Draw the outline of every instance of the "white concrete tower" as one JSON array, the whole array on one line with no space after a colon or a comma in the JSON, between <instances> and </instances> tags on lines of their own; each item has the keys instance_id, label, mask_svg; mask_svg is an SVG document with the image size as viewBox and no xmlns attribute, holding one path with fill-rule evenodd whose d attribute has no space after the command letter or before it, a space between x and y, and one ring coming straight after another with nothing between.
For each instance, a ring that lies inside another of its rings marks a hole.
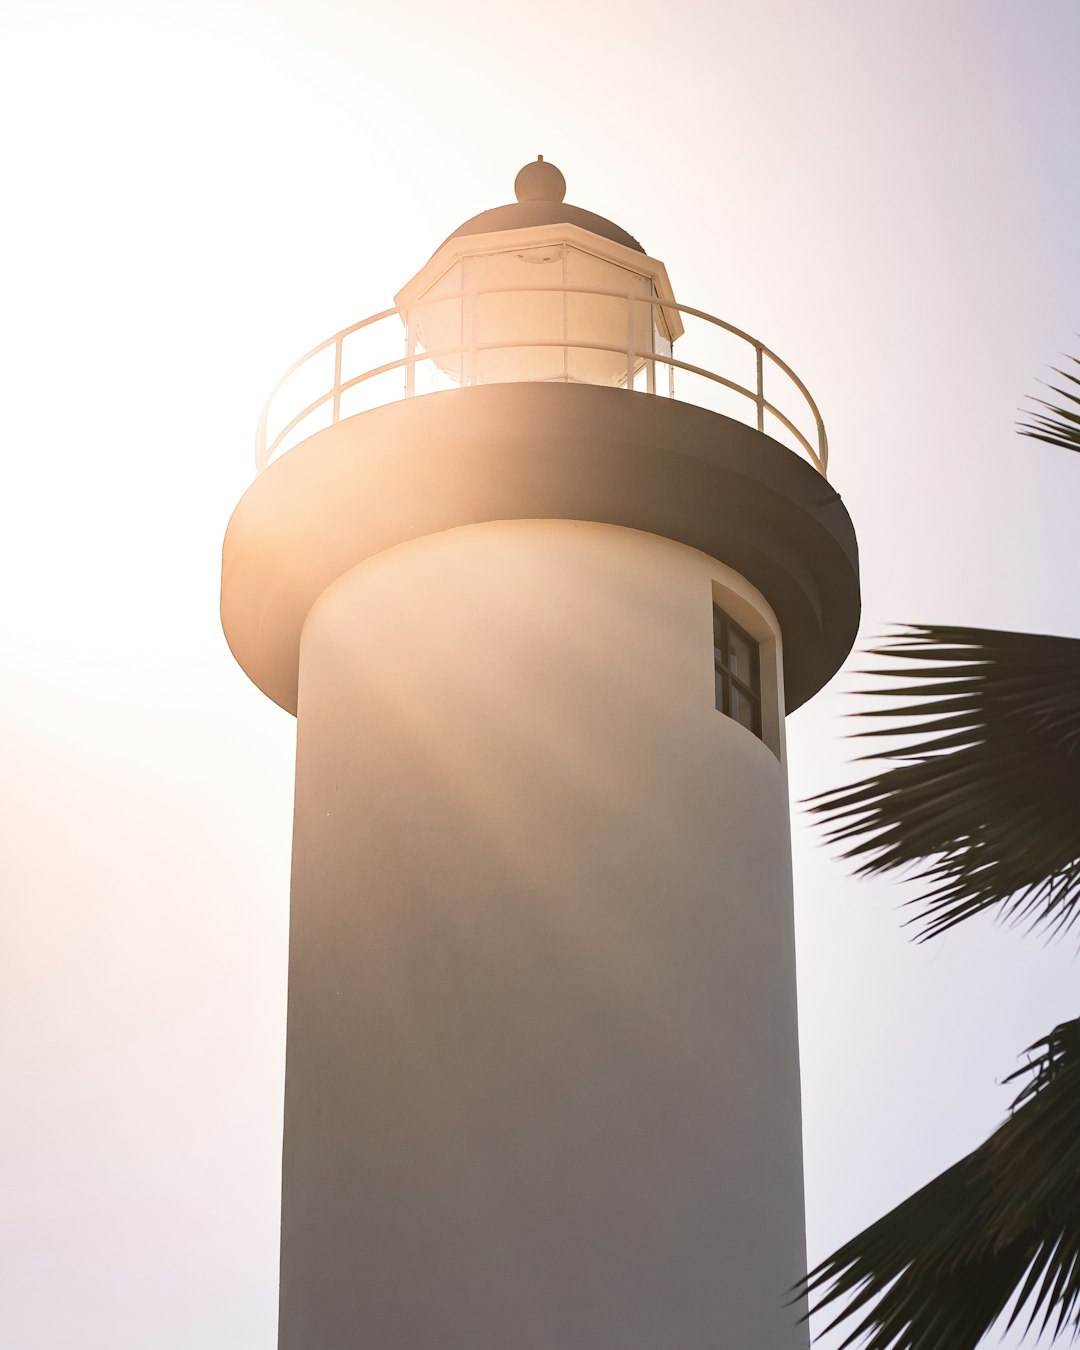
<instances>
[{"instance_id":1,"label":"white concrete tower","mask_svg":"<svg viewBox=\"0 0 1080 1350\"><path fill-rule=\"evenodd\" d=\"M798 1038L783 716L819 690L849 651L859 612L856 546L848 514L824 477L825 437L810 395L778 357L741 331L675 301L664 267L612 222L565 203L562 174L540 160L517 176L517 203L480 214L451 235L385 313L334 336L298 364L276 392L260 430L259 475L234 512L224 545L222 615L230 647L255 684L298 719L283 1167L280 1350L800 1350L808 1340L784 1294L804 1269ZM708 390L743 403L748 424L716 411ZM268 419L284 429L268 446Z\"/></svg>"}]
</instances>

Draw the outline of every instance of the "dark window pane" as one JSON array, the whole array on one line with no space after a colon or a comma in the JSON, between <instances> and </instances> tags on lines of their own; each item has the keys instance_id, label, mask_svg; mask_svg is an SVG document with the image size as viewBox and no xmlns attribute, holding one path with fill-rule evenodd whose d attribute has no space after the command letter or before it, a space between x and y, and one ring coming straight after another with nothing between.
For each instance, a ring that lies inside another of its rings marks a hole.
<instances>
[{"instance_id":1,"label":"dark window pane","mask_svg":"<svg viewBox=\"0 0 1080 1350\"><path fill-rule=\"evenodd\" d=\"M745 683L749 684L753 678L753 645L750 639L733 625L730 625L729 641L730 647L728 666L731 673L739 678Z\"/></svg>"},{"instance_id":2,"label":"dark window pane","mask_svg":"<svg viewBox=\"0 0 1080 1350\"><path fill-rule=\"evenodd\" d=\"M727 617L719 607L714 604L713 609L714 633L714 650L716 659L719 664L726 664L727 640Z\"/></svg>"},{"instance_id":3,"label":"dark window pane","mask_svg":"<svg viewBox=\"0 0 1080 1350\"><path fill-rule=\"evenodd\" d=\"M722 712L726 712L727 694L727 678L721 669L717 668L715 672L715 705L717 709Z\"/></svg>"},{"instance_id":4,"label":"dark window pane","mask_svg":"<svg viewBox=\"0 0 1080 1350\"><path fill-rule=\"evenodd\" d=\"M757 734L758 728L757 703L736 686L732 684L730 693L731 703L730 715L743 726Z\"/></svg>"}]
</instances>

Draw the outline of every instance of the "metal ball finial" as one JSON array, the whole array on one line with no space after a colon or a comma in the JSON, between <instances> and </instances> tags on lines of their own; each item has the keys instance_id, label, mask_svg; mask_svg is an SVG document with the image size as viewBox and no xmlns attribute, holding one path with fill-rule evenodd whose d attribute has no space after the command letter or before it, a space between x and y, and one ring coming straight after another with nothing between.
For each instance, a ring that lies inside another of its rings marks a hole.
<instances>
[{"instance_id":1,"label":"metal ball finial","mask_svg":"<svg viewBox=\"0 0 1080 1350\"><path fill-rule=\"evenodd\" d=\"M562 174L556 166L548 162L540 155L537 160L524 166L516 176L514 187L517 202L538 201L561 202L565 197L566 183Z\"/></svg>"}]
</instances>

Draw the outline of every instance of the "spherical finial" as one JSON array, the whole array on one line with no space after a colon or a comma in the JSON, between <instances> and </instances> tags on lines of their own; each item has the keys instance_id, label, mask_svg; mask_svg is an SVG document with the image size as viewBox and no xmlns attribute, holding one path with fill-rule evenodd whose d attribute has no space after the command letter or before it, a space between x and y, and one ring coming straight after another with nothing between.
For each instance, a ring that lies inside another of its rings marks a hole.
<instances>
[{"instance_id":1,"label":"spherical finial","mask_svg":"<svg viewBox=\"0 0 1080 1350\"><path fill-rule=\"evenodd\" d=\"M517 202L538 201L560 202L565 198L566 188L565 178L555 165L545 162L541 154L536 161L523 167L517 175L514 185Z\"/></svg>"}]
</instances>

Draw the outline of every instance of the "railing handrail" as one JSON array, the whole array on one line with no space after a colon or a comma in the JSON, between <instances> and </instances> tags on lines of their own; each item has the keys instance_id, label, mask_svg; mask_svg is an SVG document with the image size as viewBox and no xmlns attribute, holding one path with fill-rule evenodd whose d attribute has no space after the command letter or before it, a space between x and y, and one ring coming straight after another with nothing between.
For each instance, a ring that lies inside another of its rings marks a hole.
<instances>
[{"instance_id":1,"label":"railing handrail","mask_svg":"<svg viewBox=\"0 0 1080 1350\"><path fill-rule=\"evenodd\" d=\"M494 294L566 294L613 298L694 316L741 339L754 350L758 388L754 391L713 371L655 351L634 352L632 338L627 345L618 346L558 338L468 344L431 351L417 351L407 333L407 355L369 369L343 382L341 378L342 347L345 339L357 331L396 315L407 321L406 314L394 307L372 314L323 340L293 363L276 382L261 412L256 439L256 471L260 474L289 433L316 410L333 400L333 422L339 421L341 393L394 369L406 369L405 397L412 395L412 371L418 363L479 352L547 347L628 355L628 372L639 358L644 364L655 362L701 376L751 400L756 405L758 430L764 431L764 413L769 412L794 436L823 477L827 472L828 446L823 420L814 400L803 381L787 363L761 341L736 326L704 310L661 297L603 288L529 285L480 287L429 297L415 309ZM292 376L313 358L332 347L336 349L333 386L291 419L267 446L267 421L271 403ZM816 450L791 420L763 395L763 361L766 357L784 372L804 398L814 419L818 443Z\"/></svg>"},{"instance_id":2,"label":"railing handrail","mask_svg":"<svg viewBox=\"0 0 1080 1350\"><path fill-rule=\"evenodd\" d=\"M363 319L338 332L320 343L295 361L276 382L265 402L261 411L257 436L256 459L258 465L260 441L265 448L266 421L271 403L290 377L312 358L332 345L339 346L347 336L363 328L387 318L399 312L394 306ZM279 435L259 471L269 460L269 455L280 441ZM294 420L289 429L298 423Z\"/></svg>"}]
</instances>

